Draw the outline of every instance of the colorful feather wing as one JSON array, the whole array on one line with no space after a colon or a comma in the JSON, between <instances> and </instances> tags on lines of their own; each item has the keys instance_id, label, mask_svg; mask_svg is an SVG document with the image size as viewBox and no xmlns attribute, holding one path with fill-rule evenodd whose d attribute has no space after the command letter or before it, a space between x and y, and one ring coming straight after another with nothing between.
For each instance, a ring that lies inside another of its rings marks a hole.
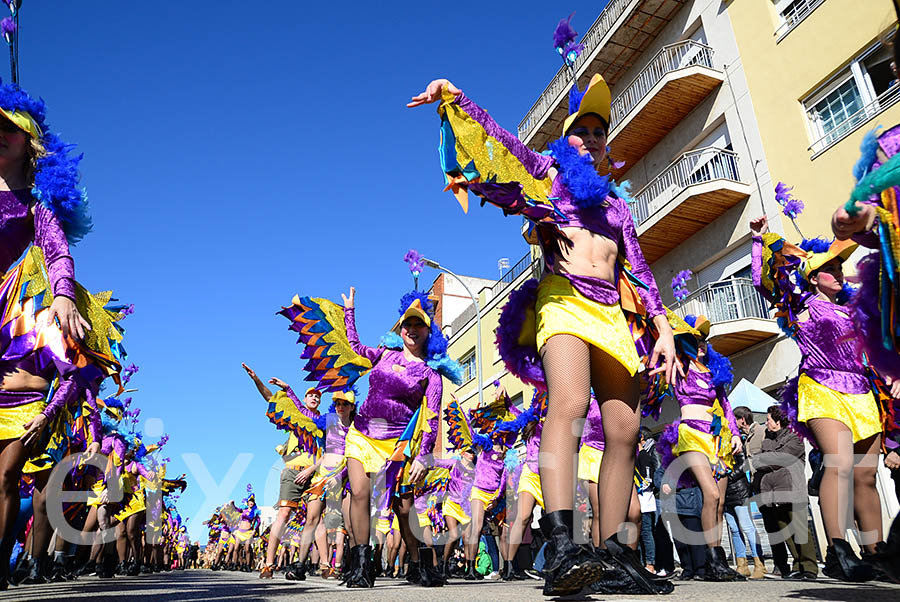
<instances>
[{"instance_id":1,"label":"colorful feather wing","mask_svg":"<svg viewBox=\"0 0 900 602\"><path fill-rule=\"evenodd\" d=\"M280 429L288 431L294 434L298 440L300 447L307 453L315 456L324 445L324 431L316 421L303 414L296 406L293 400L283 391L278 391L270 398L266 414L270 421Z\"/></svg>"},{"instance_id":2,"label":"colorful feather wing","mask_svg":"<svg viewBox=\"0 0 900 602\"><path fill-rule=\"evenodd\" d=\"M448 425L448 439L453 447L458 450L466 450L470 448L472 444L472 435L468 421L456 397L451 395L452 399L445 409L444 414L445 421Z\"/></svg>"},{"instance_id":3,"label":"colorful feather wing","mask_svg":"<svg viewBox=\"0 0 900 602\"><path fill-rule=\"evenodd\" d=\"M435 494L439 497L443 497L449 483L450 477L450 468L442 466L434 466L429 469L424 479L415 486L415 496L418 497L424 495Z\"/></svg>"},{"instance_id":4,"label":"colorful feather wing","mask_svg":"<svg viewBox=\"0 0 900 602\"><path fill-rule=\"evenodd\" d=\"M494 430L494 429L499 422L505 422L515 420L517 414L510 410L509 397L502 389L493 401L480 408L473 409L469 415L471 427L483 433L488 433Z\"/></svg>"},{"instance_id":5,"label":"colorful feather wing","mask_svg":"<svg viewBox=\"0 0 900 602\"><path fill-rule=\"evenodd\" d=\"M344 319L344 308L326 299L294 296L291 307L284 307L279 313L291 321L290 329L299 333L299 342L305 345L301 358L308 360L304 369L308 372L307 381L318 382L323 389L332 392L346 390L373 367L370 361L354 352L348 340Z\"/></svg>"},{"instance_id":6,"label":"colorful feather wing","mask_svg":"<svg viewBox=\"0 0 900 602\"><path fill-rule=\"evenodd\" d=\"M555 209L549 199L552 182L549 177L538 179L532 176L522 163L501 140L491 135L480 122L455 102L456 96L445 89L438 111L442 118L441 127L440 157L447 184L446 190L451 190L464 210L468 212L468 190L499 207L507 214L521 214L534 221L539 221L554 213Z\"/></svg>"}]
</instances>

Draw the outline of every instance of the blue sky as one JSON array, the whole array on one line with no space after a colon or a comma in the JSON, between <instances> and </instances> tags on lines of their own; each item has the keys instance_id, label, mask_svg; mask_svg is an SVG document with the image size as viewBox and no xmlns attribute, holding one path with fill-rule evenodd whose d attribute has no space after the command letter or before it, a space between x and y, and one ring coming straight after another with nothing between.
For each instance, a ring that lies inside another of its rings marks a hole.
<instances>
[{"instance_id":1,"label":"blue sky","mask_svg":"<svg viewBox=\"0 0 900 602\"><path fill-rule=\"evenodd\" d=\"M527 251L516 220L474 203L467 217L443 186L437 155L438 121L433 106L411 110L404 103L435 77L448 77L512 131L560 66L550 39L557 20L575 10L574 27L583 35L606 3L575 0L564 5L533 1L449 5L429 2L343 3L339 6L294 1L214 2L196 1L176 3L25 3L20 18L20 70L22 86L47 100L49 125L84 152L83 173L92 208L94 231L73 249L78 279L93 291L113 289L117 298L134 304L137 312L125 321L128 357L142 369L131 383L141 390L134 396L151 431L161 423L171 439L166 449L172 476L188 471L189 487L177 506L195 538L205 539L203 471L190 454L197 454L213 482L220 484L230 469L234 488L209 504L242 498L249 481L263 503L275 503L279 459L273 448L286 438L265 419L265 406L239 365L246 361L263 377L279 376L303 390L299 346L277 310L297 293L340 300L340 293L355 284L361 337L373 343L394 323L399 298L413 283L402 257L412 247L463 274L496 278L498 258L509 257L512 264ZM436 275L427 269L420 281L427 286Z\"/></svg>"}]
</instances>

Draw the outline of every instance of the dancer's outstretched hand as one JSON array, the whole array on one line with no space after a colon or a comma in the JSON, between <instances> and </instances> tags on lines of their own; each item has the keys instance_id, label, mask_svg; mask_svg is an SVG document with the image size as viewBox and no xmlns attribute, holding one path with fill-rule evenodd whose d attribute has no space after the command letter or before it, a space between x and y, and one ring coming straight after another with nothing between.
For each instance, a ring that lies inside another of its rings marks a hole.
<instances>
[{"instance_id":1,"label":"dancer's outstretched hand","mask_svg":"<svg viewBox=\"0 0 900 602\"><path fill-rule=\"evenodd\" d=\"M344 306L346 309L354 308L355 300L355 287L350 287L349 295L342 295Z\"/></svg>"},{"instance_id":2,"label":"dancer's outstretched hand","mask_svg":"<svg viewBox=\"0 0 900 602\"><path fill-rule=\"evenodd\" d=\"M411 108L436 102L440 100L442 96L442 90L446 84L448 91L456 95L460 94L461 90L456 87L448 79L436 79L429 83L426 87L425 91L411 98L411 102L407 103L407 107Z\"/></svg>"},{"instance_id":3,"label":"dancer's outstretched hand","mask_svg":"<svg viewBox=\"0 0 900 602\"><path fill-rule=\"evenodd\" d=\"M247 372L251 379L255 381L259 380L258 376L257 375L254 370L250 368L247 364L243 363L241 365L243 369Z\"/></svg>"},{"instance_id":4,"label":"dancer's outstretched hand","mask_svg":"<svg viewBox=\"0 0 900 602\"><path fill-rule=\"evenodd\" d=\"M426 475L427 470L424 464L418 460L414 460L410 468L409 479L411 483L416 483L422 479Z\"/></svg>"},{"instance_id":5,"label":"dancer's outstretched hand","mask_svg":"<svg viewBox=\"0 0 900 602\"><path fill-rule=\"evenodd\" d=\"M20 440L25 448L29 447L38 440L43 430L46 426L48 422L47 416L42 413L40 413L22 426L26 430L20 438Z\"/></svg>"},{"instance_id":6,"label":"dancer's outstretched hand","mask_svg":"<svg viewBox=\"0 0 900 602\"><path fill-rule=\"evenodd\" d=\"M752 235L757 236L761 236L764 234L769 232L768 220L766 215L750 220L750 228Z\"/></svg>"},{"instance_id":7,"label":"dancer's outstretched hand","mask_svg":"<svg viewBox=\"0 0 900 602\"><path fill-rule=\"evenodd\" d=\"M282 380L276 377L273 377L267 382L282 389L282 390L286 390L291 387L289 384Z\"/></svg>"},{"instance_id":8,"label":"dancer's outstretched hand","mask_svg":"<svg viewBox=\"0 0 900 602\"><path fill-rule=\"evenodd\" d=\"M836 239L841 240L849 239L852 235L870 230L874 224L876 216L875 207L872 205L856 202L855 206L859 209L855 216L851 216L842 205L834 212L831 222L832 229Z\"/></svg>"}]
</instances>

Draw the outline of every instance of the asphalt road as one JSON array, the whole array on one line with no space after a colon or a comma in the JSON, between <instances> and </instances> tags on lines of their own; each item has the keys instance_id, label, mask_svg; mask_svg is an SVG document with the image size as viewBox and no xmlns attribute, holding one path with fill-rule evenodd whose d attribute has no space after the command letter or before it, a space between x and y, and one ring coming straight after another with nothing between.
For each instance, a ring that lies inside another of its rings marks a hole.
<instances>
[{"instance_id":1,"label":"asphalt road","mask_svg":"<svg viewBox=\"0 0 900 602\"><path fill-rule=\"evenodd\" d=\"M542 600L539 582L468 582L454 580L444 588L426 589L391 580L380 580L372 590L349 590L338 586L335 581L312 577L301 583L285 581L280 574L270 581L262 581L254 574L191 570L135 577L117 577L111 580L84 577L72 582L34 586L22 586L0 593L0 600L38 602L119 601L130 602L213 601L226 600L259 602L276 601L358 600L367 602L373 600L421 602L425 600L461 602L472 602ZM705 600L720 602L736 599L740 602L768 602L774 600L807 600L900 602L900 585L876 584L850 585L824 579L814 582L790 582L776 578L738 583L717 583L693 582L679 583L674 593L664 598L667 602L684 601L697 602ZM650 599L646 597L593 595L589 597L566 599L613 600Z\"/></svg>"}]
</instances>

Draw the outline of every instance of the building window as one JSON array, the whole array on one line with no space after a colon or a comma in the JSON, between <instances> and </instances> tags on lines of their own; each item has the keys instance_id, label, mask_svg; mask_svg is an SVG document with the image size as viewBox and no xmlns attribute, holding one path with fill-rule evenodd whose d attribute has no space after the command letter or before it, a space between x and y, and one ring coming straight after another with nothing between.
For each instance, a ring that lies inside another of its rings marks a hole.
<instances>
[{"instance_id":1,"label":"building window","mask_svg":"<svg viewBox=\"0 0 900 602\"><path fill-rule=\"evenodd\" d=\"M465 355L459 362L462 368L463 383L467 382L475 378L477 373L475 352L473 350Z\"/></svg>"},{"instance_id":2,"label":"building window","mask_svg":"<svg viewBox=\"0 0 900 602\"><path fill-rule=\"evenodd\" d=\"M808 116L813 142L810 148L815 154L823 151L860 127L900 99L900 87L892 71L890 50L881 44L877 44L856 58L835 78L813 95L803 102Z\"/></svg>"},{"instance_id":3,"label":"building window","mask_svg":"<svg viewBox=\"0 0 900 602\"><path fill-rule=\"evenodd\" d=\"M780 24L774 33L779 40L792 30L819 6L825 1L823 0L774 0L775 7L778 14Z\"/></svg>"}]
</instances>

